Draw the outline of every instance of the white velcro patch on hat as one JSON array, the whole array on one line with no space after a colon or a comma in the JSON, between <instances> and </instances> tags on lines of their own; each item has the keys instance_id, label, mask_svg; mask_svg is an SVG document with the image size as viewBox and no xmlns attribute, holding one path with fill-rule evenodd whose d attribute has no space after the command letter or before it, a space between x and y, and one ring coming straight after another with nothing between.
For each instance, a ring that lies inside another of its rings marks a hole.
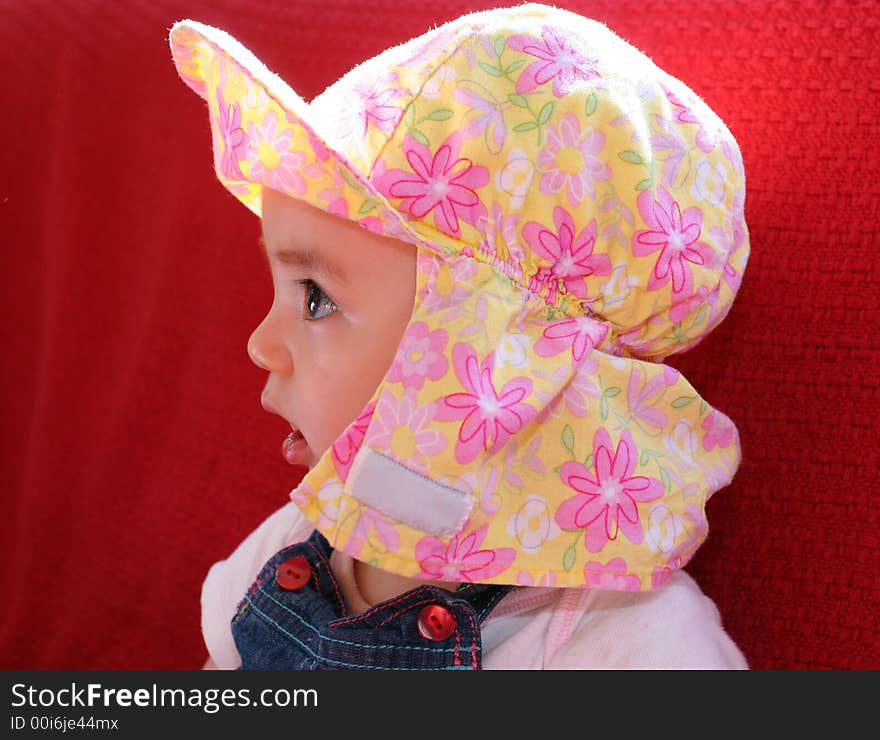
<instances>
[{"instance_id":1,"label":"white velcro patch on hat","mask_svg":"<svg viewBox=\"0 0 880 740\"><path fill-rule=\"evenodd\" d=\"M435 482L374 450L364 447L358 453L349 474L346 487L353 497L381 513L403 524L432 535L445 536L459 531L467 519L474 504L473 495Z\"/></svg>"}]
</instances>

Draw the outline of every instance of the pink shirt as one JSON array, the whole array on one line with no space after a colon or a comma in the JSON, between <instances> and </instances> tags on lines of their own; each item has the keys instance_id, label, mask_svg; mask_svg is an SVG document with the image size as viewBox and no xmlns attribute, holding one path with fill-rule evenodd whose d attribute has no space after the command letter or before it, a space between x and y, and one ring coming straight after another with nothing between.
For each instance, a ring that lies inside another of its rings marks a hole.
<instances>
[{"instance_id":1,"label":"pink shirt","mask_svg":"<svg viewBox=\"0 0 880 740\"><path fill-rule=\"evenodd\" d=\"M626 592L592 589L527 587L515 588L503 598L482 624L483 669L748 669L746 659L723 629L717 608L687 573L678 570L662 588L649 592ZM213 565L204 581L201 599L203 636L211 657L220 669L236 669L241 663L229 627L236 607L262 567L277 551L308 537L314 529L292 502L276 511L248 536L228 558ZM331 563L338 578L352 579L350 558L337 550Z\"/></svg>"}]
</instances>

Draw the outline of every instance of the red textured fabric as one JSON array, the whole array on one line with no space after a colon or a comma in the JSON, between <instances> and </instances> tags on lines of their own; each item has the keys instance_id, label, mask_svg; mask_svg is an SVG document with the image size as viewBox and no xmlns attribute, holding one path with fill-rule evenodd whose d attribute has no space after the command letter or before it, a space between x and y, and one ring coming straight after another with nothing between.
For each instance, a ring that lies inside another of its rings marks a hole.
<instances>
[{"instance_id":1,"label":"red textured fabric","mask_svg":"<svg viewBox=\"0 0 880 740\"><path fill-rule=\"evenodd\" d=\"M178 80L171 63L166 34L172 22L186 16L228 29L308 99L357 62L466 11L491 7L496 3L442 0L424 4L384 0L225 2L160 0L102 3L91 0L1 0L0 65L4 105L0 123L0 264L5 283L0 299L3 536L0 540L0 668L194 668L206 657L199 631L199 587L206 570L286 498L297 480L279 453L286 425L258 405L264 375L246 357L245 342L271 301L270 279L256 242L259 225L213 178L205 105ZM876 49L880 20L877 2L628 0L556 3L602 21L691 86L726 120L742 147L748 180L746 211L753 249L741 292L728 318L704 343L674 362L709 402L731 415L740 428L745 460L734 482L709 502L711 536L689 568L720 608L726 626L755 668L879 668L878 632L878 382L880 61Z\"/></svg>"}]
</instances>

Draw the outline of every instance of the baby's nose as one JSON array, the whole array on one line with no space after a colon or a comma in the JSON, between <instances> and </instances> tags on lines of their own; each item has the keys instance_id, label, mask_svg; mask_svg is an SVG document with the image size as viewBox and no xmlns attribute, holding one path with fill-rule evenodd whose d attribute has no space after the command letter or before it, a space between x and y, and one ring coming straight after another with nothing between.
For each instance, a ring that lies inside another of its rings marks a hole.
<instances>
[{"instance_id":1,"label":"baby's nose","mask_svg":"<svg viewBox=\"0 0 880 740\"><path fill-rule=\"evenodd\" d=\"M290 353L281 336L274 330L271 315L267 315L257 328L252 333L247 344L247 352L252 362L263 370L285 376L291 375L293 371L293 362Z\"/></svg>"}]
</instances>

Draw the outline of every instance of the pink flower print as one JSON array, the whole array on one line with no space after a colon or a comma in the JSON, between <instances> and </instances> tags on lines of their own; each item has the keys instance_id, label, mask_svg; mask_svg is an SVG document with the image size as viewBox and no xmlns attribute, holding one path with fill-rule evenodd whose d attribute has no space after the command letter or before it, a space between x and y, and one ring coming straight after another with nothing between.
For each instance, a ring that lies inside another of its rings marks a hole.
<instances>
[{"instance_id":1,"label":"pink flower print","mask_svg":"<svg viewBox=\"0 0 880 740\"><path fill-rule=\"evenodd\" d=\"M737 469L739 464L738 456L732 460L722 456L722 464L715 464L703 465L705 476L705 480L708 487L707 495L710 497L713 493L730 484Z\"/></svg>"},{"instance_id":2,"label":"pink flower print","mask_svg":"<svg viewBox=\"0 0 880 740\"><path fill-rule=\"evenodd\" d=\"M407 69L414 69L420 64L433 62L437 54L442 51L455 38L456 30L441 30L437 29L425 37L419 37L401 47L398 47L398 52L409 53L407 57L395 62L399 67Z\"/></svg>"},{"instance_id":3,"label":"pink flower print","mask_svg":"<svg viewBox=\"0 0 880 740\"><path fill-rule=\"evenodd\" d=\"M483 512L491 516L496 513L500 509L502 502L502 497L497 490L499 481L500 470L500 466L490 465L481 472L481 479L479 483L471 486L471 492L476 491L480 502L480 507ZM459 487L458 490L466 490Z\"/></svg>"},{"instance_id":4,"label":"pink flower print","mask_svg":"<svg viewBox=\"0 0 880 740\"><path fill-rule=\"evenodd\" d=\"M299 485L290 492L289 497L291 501L301 508L307 505L314 493L311 487L308 483L301 481Z\"/></svg>"},{"instance_id":5,"label":"pink flower print","mask_svg":"<svg viewBox=\"0 0 880 740\"><path fill-rule=\"evenodd\" d=\"M652 588L656 589L668 582L674 570L666 566L657 566L652 570L651 579Z\"/></svg>"},{"instance_id":6,"label":"pink flower print","mask_svg":"<svg viewBox=\"0 0 880 740\"><path fill-rule=\"evenodd\" d=\"M394 525L382 514L367 506L363 506L359 509L357 522L352 530L350 542L346 547L347 552L354 557L360 555L364 545L372 539L371 543L375 549L387 552L396 552L399 548L399 535ZM375 532L376 540L370 537L371 532Z\"/></svg>"},{"instance_id":7,"label":"pink flower print","mask_svg":"<svg viewBox=\"0 0 880 740\"><path fill-rule=\"evenodd\" d=\"M605 142L605 137L601 132L587 129L581 131L576 117L571 113L567 113L562 119L558 127L547 126L547 143L538 156L538 167L542 174L539 187L543 194L555 194L565 188L570 205L577 206L581 203L585 195L595 199L595 188L594 183L609 180L612 174L610 168L596 156L601 152Z\"/></svg>"},{"instance_id":8,"label":"pink flower print","mask_svg":"<svg viewBox=\"0 0 880 740\"><path fill-rule=\"evenodd\" d=\"M556 578L555 573L543 573L536 583L533 576L528 571L519 571L516 581L517 585L531 587L554 587L556 584Z\"/></svg>"},{"instance_id":9,"label":"pink flower print","mask_svg":"<svg viewBox=\"0 0 880 740\"><path fill-rule=\"evenodd\" d=\"M695 174L691 189L691 195L697 200L705 201L713 205L718 206L722 204L726 197L726 190L728 179L727 169L722 160L714 163L704 156L696 163Z\"/></svg>"},{"instance_id":10,"label":"pink flower print","mask_svg":"<svg viewBox=\"0 0 880 740\"><path fill-rule=\"evenodd\" d=\"M667 387L676 383L679 376L675 370L664 365L661 372L655 364L636 361L632 363L632 368L627 386L627 402L632 418L658 429L663 429L667 425L668 415L657 407Z\"/></svg>"},{"instance_id":11,"label":"pink flower print","mask_svg":"<svg viewBox=\"0 0 880 740\"><path fill-rule=\"evenodd\" d=\"M707 286L700 286L692 295L671 306L669 310L669 318L672 323L678 323L684 320L691 312L696 310L704 303L709 305L710 309L706 325L713 325L714 311L717 304L718 293L716 288L711 294ZM700 342L704 338L705 334L702 336L697 336L693 338L693 343L691 347Z\"/></svg>"},{"instance_id":12,"label":"pink flower print","mask_svg":"<svg viewBox=\"0 0 880 740\"><path fill-rule=\"evenodd\" d=\"M493 203L486 221L483 227L484 241L480 246L481 250L493 258L493 264L511 279L522 280L522 261L524 257L524 251L518 240L518 214L514 213L509 215L505 214L499 203Z\"/></svg>"},{"instance_id":13,"label":"pink flower print","mask_svg":"<svg viewBox=\"0 0 880 740\"><path fill-rule=\"evenodd\" d=\"M220 173L227 179L244 179L238 163L239 159L245 158L248 147L244 131L241 127L241 109L238 103L230 105L226 103L223 97L222 88L217 88L218 125L220 136L223 145L218 157Z\"/></svg>"},{"instance_id":14,"label":"pink flower print","mask_svg":"<svg viewBox=\"0 0 880 740\"><path fill-rule=\"evenodd\" d=\"M523 237L535 253L552 264L548 268L540 268L534 279L550 285L551 295L549 301L555 300L556 283L561 280L566 290L581 298L587 298L587 291L583 278L594 275L608 275L612 271L609 256L604 254L593 255L597 232L597 224L595 218L579 233L575 236L575 228L571 214L564 208L556 206L553 211L556 234L540 223L534 221L527 223L523 229Z\"/></svg>"},{"instance_id":15,"label":"pink flower print","mask_svg":"<svg viewBox=\"0 0 880 740\"><path fill-rule=\"evenodd\" d=\"M662 131L651 135L651 145L655 152L664 154L660 158L663 162L661 181L666 187L672 187L676 185L684 158L688 152L687 144L680 135L677 127L670 122L658 116L657 122Z\"/></svg>"},{"instance_id":16,"label":"pink flower print","mask_svg":"<svg viewBox=\"0 0 880 740\"><path fill-rule=\"evenodd\" d=\"M706 417L702 422L701 427L705 432L702 442L703 448L707 451L713 450L716 446L723 449L728 447L734 442L735 427L728 417L714 409Z\"/></svg>"},{"instance_id":17,"label":"pink flower print","mask_svg":"<svg viewBox=\"0 0 880 740\"><path fill-rule=\"evenodd\" d=\"M326 203L325 210L329 213L347 219L349 214L348 204L345 198L341 196L337 190L331 189L325 189L318 194L319 198Z\"/></svg>"},{"instance_id":18,"label":"pink flower print","mask_svg":"<svg viewBox=\"0 0 880 740\"><path fill-rule=\"evenodd\" d=\"M727 255L723 268L722 277L732 292L736 293L740 287L742 276L731 263L731 257L738 252L745 242L746 232L743 207L744 201L744 195L741 191L737 191L734 196L731 211L726 217L724 226L716 226L709 229L712 239L722 255Z\"/></svg>"},{"instance_id":19,"label":"pink flower print","mask_svg":"<svg viewBox=\"0 0 880 740\"><path fill-rule=\"evenodd\" d=\"M434 71L421 89L421 97L432 99L438 98L443 90L445 83L456 79L457 75L453 66L449 64L443 64Z\"/></svg>"},{"instance_id":20,"label":"pink flower print","mask_svg":"<svg viewBox=\"0 0 880 740\"><path fill-rule=\"evenodd\" d=\"M662 496L664 491L661 481L647 477L633 475L638 459L638 451L628 430L624 430L614 453L608 430L599 427L594 436L593 474L580 462L570 461L563 464L560 472L563 481L577 492L575 496L564 501L556 511L555 518L559 526L566 530L583 529L585 548L591 552L598 552L607 542L616 540L620 532L635 545L643 541L643 531L637 504L654 500Z\"/></svg>"},{"instance_id":21,"label":"pink flower print","mask_svg":"<svg viewBox=\"0 0 880 740\"><path fill-rule=\"evenodd\" d=\"M709 153L715 149L721 138L721 129L716 125L708 125L705 121L701 122L693 110L694 104L689 104L685 102L675 93L663 87L667 98L674 108L674 119L681 124L694 124L699 127L696 137L697 146L704 152Z\"/></svg>"},{"instance_id":22,"label":"pink flower print","mask_svg":"<svg viewBox=\"0 0 880 740\"><path fill-rule=\"evenodd\" d=\"M463 87L461 82L455 89L453 96L456 100L468 106L470 110L470 120L462 130L464 138L469 139L484 134L488 151L492 154L498 154L502 149L506 140L506 128L501 105L487 89L487 97L481 96L478 92Z\"/></svg>"},{"instance_id":23,"label":"pink flower print","mask_svg":"<svg viewBox=\"0 0 880 740\"><path fill-rule=\"evenodd\" d=\"M489 579L506 570L516 559L516 552L513 548L479 549L486 536L488 523L475 531L464 534L455 534L448 544L439 538L430 536L422 539L417 543L415 553L422 570L420 576L434 579L471 582Z\"/></svg>"},{"instance_id":24,"label":"pink flower print","mask_svg":"<svg viewBox=\"0 0 880 740\"><path fill-rule=\"evenodd\" d=\"M419 295L419 303L426 312L433 314L442 313L444 321L453 321L465 313L472 295L471 282L477 271L477 262L471 258L442 259L433 255L418 255L417 260L417 269L420 274L428 276L425 285Z\"/></svg>"},{"instance_id":25,"label":"pink flower print","mask_svg":"<svg viewBox=\"0 0 880 740\"><path fill-rule=\"evenodd\" d=\"M457 377L467 392L448 395L438 402L436 418L442 421L455 421L462 419L455 451L455 459L462 464L469 464L483 451L494 454L504 447L509 438L525 427L535 416L535 410L523 401L532 391L532 381L527 377L519 377L509 380L498 394L492 379L494 364L494 353L490 353L481 365L474 350L470 345L459 343L453 349L453 364Z\"/></svg>"},{"instance_id":26,"label":"pink flower print","mask_svg":"<svg viewBox=\"0 0 880 740\"><path fill-rule=\"evenodd\" d=\"M488 168L473 163L469 158L459 157L462 134L457 132L451 135L433 152L407 135L403 147L411 172L391 168L372 180L380 192L387 197L403 199L402 209L418 220L433 212L434 225L442 231L456 237L460 236L460 219L475 226L486 216L486 208L475 191L489 183Z\"/></svg>"},{"instance_id":27,"label":"pink flower print","mask_svg":"<svg viewBox=\"0 0 880 740\"><path fill-rule=\"evenodd\" d=\"M734 142L725 140L721 144L721 151L730 163L736 175L743 179L744 176L744 166L741 152L739 148Z\"/></svg>"},{"instance_id":28,"label":"pink flower print","mask_svg":"<svg viewBox=\"0 0 880 740\"><path fill-rule=\"evenodd\" d=\"M316 494L316 502L319 507L320 511L316 525L318 529L331 529L335 527L345 508L345 502L342 485L338 480L331 478L320 487Z\"/></svg>"},{"instance_id":29,"label":"pink flower print","mask_svg":"<svg viewBox=\"0 0 880 740\"><path fill-rule=\"evenodd\" d=\"M584 316L575 318L568 318L551 324L545 328L540 339L536 342L535 350L538 355L544 357L554 356L570 348L574 363L579 363L587 353L602 342L608 332L608 326L590 317Z\"/></svg>"},{"instance_id":30,"label":"pink flower print","mask_svg":"<svg viewBox=\"0 0 880 740\"><path fill-rule=\"evenodd\" d=\"M604 564L596 561L587 562L584 568L584 579L587 586L595 588L623 591L639 591L641 586L639 576L628 573L626 561L618 557Z\"/></svg>"},{"instance_id":31,"label":"pink flower print","mask_svg":"<svg viewBox=\"0 0 880 740\"><path fill-rule=\"evenodd\" d=\"M652 229L636 231L632 244L633 253L637 256L644 256L661 251L648 282L648 290L659 290L671 279L673 295L677 300L693 294L693 276L687 263L702 265L712 257L712 250L707 244L697 241L701 233L703 214L695 205L682 212L679 205L664 187L658 187L658 200L654 200L650 191L644 191L637 197L637 205L643 220Z\"/></svg>"},{"instance_id":32,"label":"pink flower print","mask_svg":"<svg viewBox=\"0 0 880 740\"><path fill-rule=\"evenodd\" d=\"M517 457L518 450L515 444L509 445L505 454L503 463L500 467L503 472L503 482L518 492L526 485L517 471L522 471L526 476L542 478L545 474L546 470L544 463L537 454L541 447L542 437L538 436L530 441L526 449L521 456Z\"/></svg>"},{"instance_id":33,"label":"pink flower print","mask_svg":"<svg viewBox=\"0 0 880 740\"><path fill-rule=\"evenodd\" d=\"M448 369L448 361L443 353L449 337L445 330L432 331L425 322L415 322L407 330L402 340L395 360L388 375L391 382L401 382L405 388L420 389L424 386L426 379L438 380L444 376Z\"/></svg>"},{"instance_id":34,"label":"pink flower print","mask_svg":"<svg viewBox=\"0 0 880 740\"><path fill-rule=\"evenodd\" d=\"M677 547L667 554L667 561L670 566L679 568L684 566L690 559L698 547L705 539L708 533L708 523L701 507L694 504L686 504L683 519L682 517L684 538Z\"/></svg>"},{"instance_id":35,"label":"pink flower print","mask_svg":"<svg viewBox=\"0 0 880 740\"><path fill-rule=\"evenodd\" d=\"M368 405L358 417L332 445L332 457L338 474L343 481L347 480L348 473L355 457L363 443L367 429L370 424L376 405L374 401Z\"/></svg>"},{"instance_id":36,"label":"pink flower print","mask_svg":"<svg viewBox=\"0 0 880 740\"><path fill-rule=\"evenodd\" d=\"M392 236L397 239L396 224L384 221L380 218L375 216L368 216L357 221L357 223L368 231L385 236Z\"/></svg>"},{"instance_id":37,"label":"pink flower print","mask_svg":"<svg viewBox=\"0 0 880 740\"><path fill-rule=\"evenodd\" d=\"M318 193L318 197L325 203L325 211L348 219L349 210L348 203L342 194L345 188L345 181L338 167L334 171L332 186L324 188ZM317 159L303 169L301 174L310 179L319 179L325 176L327 169L321 162L326 160L323 156L322 151L329 157L329 151L323 148L319 140L309 134L309 140Z\"/></svg>"},{"instance_id":38,"label":"pink flower print","mask_svg":"<svg viewBox=\"0 0 880 740\"><path fill-rule=\"evenodd\" d=\"M610 279L602 285L600 292L603 297L605 307L612 307L621 304L627 297L635 286L639 284L638 278L634 276L629 276L626 267L626 263L620 263L613 268Z\"/></svg>"},{"instance_id":39,"label":"pink flower print","mask_svg":"<svg viewBox=\"0 0 880 740\"><path fill-rule=\"evenodd\" d=\"M308 131L308 140L317 159L319 161L323 162L330 158L331 154L329 150L320 139L319 139L310 131ZM286 114L288 122L297 125L301 125L301 123L291 118L290 114Z\"/></svg>"},{"instance_id":40,"label":"pink flower print","mask_svg":"<svg viewBox=\"0 0 880 740\"><path fill-rule=\"evenodd\" d=\"M476 293L476 302L471 304L470 309L472 316L472 322L458 331L458 337L463 338L480 337L483 341L487 341L486 323L488 308L488 300L485 293Z\"/></svg>"},{"instance_id":41,"label":"pink flower print","mask_svg":"<svg viewBox=\"0 0 880 740\"><path fill-rule=\"evenodd\" d=\"M276 114L270 110L265 116L261 125L249 124L248 158L252 161L250 176L254 179L276 190L291 194L303 195L306 189L305 181L300 172L306 161L305 153L290 150L293 133L292 129L279 129Z\"/></svg>"},{"instance_id":42,"label":"pink flower print","mask_svg":"<svg viewBox=\"0 0 880 740\"><path fill-rule=\"evenodd\" d=\"M554 520L548 507L546 499L538 495L529 495L519 509L507 522L507 533L517 539L523 551L528 552L537 552L541 550L543 543L558 536L561 531Z\"/></svg>"},{"instance_id":43,"label":"pink flower print","mask_svg":"<svg viewBox=\"0 0 880 740\"><path fill-rule=\"evenodd\" d=\"M355 84L350 94L346 96L347 106L339 112L337 132L339 138L353 136L362 141L370 124L386 132L391 132L399 121L403 113L403 109L393 103L402 95L397 88L377 89L373 79Z\"/></svg>"},{"instance_id":44,"label":"pink flower print","mask_svg":"<svg viewBox=\"0 0 880 740\"><path fill-rule=\"evenodd\" d=\"M605 240L615 240L625 248L628 244L629 228L626 236L621 227L625 224L634 227L634 218L630 209L620 201L616 194L604 197L598 210L603 213L614 212L605 224L601 233L601 238Z\"/></svg>"},{"instance_id":45,"label":"pink flower print","mask_svg":"<svg viewBox=\"0 0 880 740\"><path fill-rule=\"evenodd\" d=\"M505 165L496 176L496 184L499 190L510 195L509 207L512 212L521 207L529 190L535 171L535 166L526 152L520 148L513 148L509 153Z\"/></svg>"},{"instance_id":46,"label":"pink flower print","mask_svg":"<svg viewBox=\"0 0 880 740\"><path fill-rule=\"evenodd\" d=\"M510 332L503 335L498 342L496 357L496 367L502 368L506 366L518 368L523 368L528 366L529 362L528 353L528 349L530 345L530 337L526 334L514 333Z\"/></svg>"},{"instance_id":47,"label":"pink flower print","mask_svg":"<svg viewBox=\"0 0 880 740\"><path fill-rule=\"evenodd\" d=\"M546 83L552 79L554 96L559 97L566 95L578 79L587 80L601 77L596 68L598 64L597 60L583 55L577 50L560 34L554 29L547 27L542 30L542 41L526 35L509 37L507 41L509 47L521 51L539 59L524 68L516 84L516 92L522 94L530 91Z\"/></svg>"},{"instance_id":48,"label":"pink flower print","mask_svg":"<svg viewBox=\"0 0 880 740\"><path fill-rule=\"evenodd\" d=\"M378 449L389 450L395 459L406 466L423 473L428 470L428 458L442 452L447 446L446 438L430 426L434 414L432 405L422 406L417 405L414 392L406 393L399 402L391 396L383 396L378 403L370 433L370 447Z\"/></svg>"},{"instance_id":49,"label":"pink flower print","mask_svg":"<svg viewBox=\"0 0 880 740\"><path fill-rule=\"evenodd\" d=\"M663 437L663 445L669 453L669 457L679 472L684 473L694 468L697 464L694 458L698 445L695 432L690 422L685 419L680 419L674 426L671 433Z\"/></svg>"},{"instance_id":50,"label":"pink flower print","mask_svg":"<svg viewBox=\"0 0 880 740\"><path fill-rule=\"evenodd\" d=\"M600 398L601 392L594 382L598 367L598 360L588 355L577 367L573 376L571 366L562 366L556 369L550 378L550 388L555 389L562 387L562 391L536 391L536 396L546 405L540 416L542 421L548 418L559 418L564 410L579 419L586 416L590 403L589 398ZM544 377L543 373L535 371L538 377Z\"/></svg>"},{"instance_id":51,"label":"pink flower print","mask_svg":"<svg viewBox=\"0 0 880 740\"><path fill-rule=\"evenodd\" d=\"M651 508L649 516L648 529L645 534L645 542L651 551L666 554L671 553L677 540L686 530L685 522L682 516L674 514L664 503L658 503Z\"/></svg>"}]
</instances>

